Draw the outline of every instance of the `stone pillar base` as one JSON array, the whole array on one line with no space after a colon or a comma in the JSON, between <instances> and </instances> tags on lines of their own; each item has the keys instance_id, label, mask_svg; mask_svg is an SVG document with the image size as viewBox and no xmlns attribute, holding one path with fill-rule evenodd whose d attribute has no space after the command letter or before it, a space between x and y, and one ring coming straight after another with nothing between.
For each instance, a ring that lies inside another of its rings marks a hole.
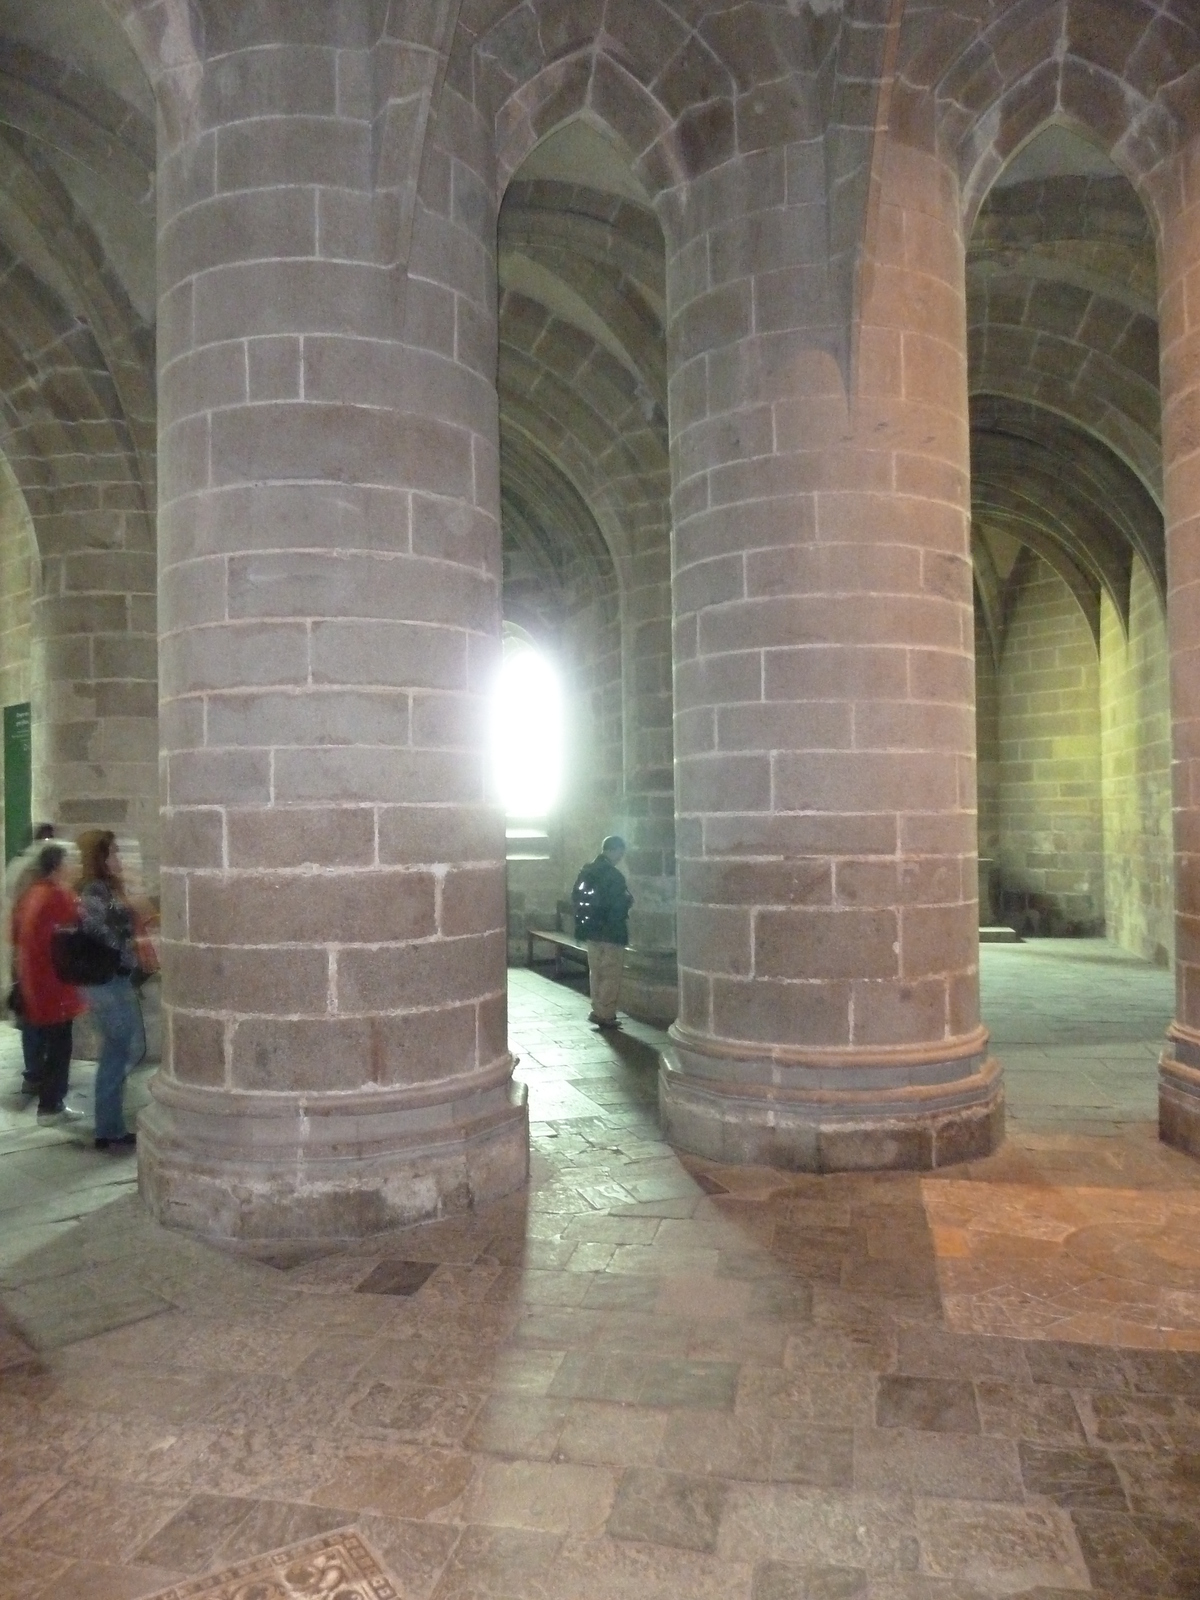
<instances>
[{"instance_id":1,"label":"stone pillar base","mask_svg":"<svg viewBox=\"0 0 1200 1600\"><path fill-rule=\"evenodd\" d=\"M626 952L622 981L620 1007L632 1018L651 1025L667 1028L675 1021L678 1013L678 972L675 952L642 951L630 948Z\"/></svg>"},{"instance_id":2,"label":"stone pillar base","mask_svg":"<svg viewBox=\"0 0 1200 1600\"><path fill-rule=\"evenodd\" d=\"M528 1178L528 1121L525 1086L513 1083L506 1073L502 1081L454 1100L420 1100L411 1087L316 1095L240 1093L192 1087L158 1075L151 1083L152 1102L138 1123L139 1187L148 1209L161 1224L208 1238L257 1246L301 1240L346 1241L475 1208L520 1188Z\"/></svg>"},{"instance_id":3,"label":"stone pillar base","mask_svg":"<svg viewBox=\"0 0 1200 1600\"><path fill-rule=\"evenodd\" d=\"M660 1117L666 1138L678 1148L722 1163L765 1165L792 1171L927 1170L989 1155L1003 1142L1004 1098L1001 1066L987 1054L986 1031L952 1042L953 1051L931 1060L932 1049L754 1052L726 1045L719 1055L710 1041L692 1040L673 1027L671 1048L662 1053L659 1080Z\"/></svg>"},{"instance_id":4,"label":"stone pillar base","mask_svg":"<svg viewBox=\"0 0 1200 1600\"><path fill-rule=\"evenodd\" d=\"M1176 1023L1168 1029L1168 1045L1161 1056L1159 1066L1159 1135L1162 1141L1192 1156L1200 1157L1200 1036Z\"/></svg>"}]
</instances>

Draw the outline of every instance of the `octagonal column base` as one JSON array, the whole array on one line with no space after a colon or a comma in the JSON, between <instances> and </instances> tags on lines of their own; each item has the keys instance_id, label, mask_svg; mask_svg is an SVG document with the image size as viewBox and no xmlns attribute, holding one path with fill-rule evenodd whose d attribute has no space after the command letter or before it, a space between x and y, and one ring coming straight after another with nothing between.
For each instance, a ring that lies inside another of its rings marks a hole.
<instances>
[{"instance_id":1,"label":"octagonal column base","mask_svg":"<svg viewBox=\"0 0 1200 1600\"><path fill-rule=\"evenodd\" d=\"M678 1013L678 972L675 951L657 952L628 948L626 952L622 982L620 1006L631 1018L664 1029L674 1022Z\"/></svg>"},{"instance_id":2,"label":"octagonal column base","mask_svg":"<svg viewBox=\"0 0 1200 1600\"><path fill-rule=\"evenodd\" d=\"M928 1170L986 1156L998 1148L1004 1137L1004 1095L1001 1065L987 1054L986 1031L936 1046L890 1050L768 1051L687 1037L677 1027L660 1059L659 1104L664 1135L677 1148L721 1163L762 1165L794 1171Z\"/></svg>"},{"instance_id":3,"label":"octagonal column base","mask_svg":"<svg viewBox=\"0 0 1200 1600\"><path fill-rule=\"evenodd\" d=\"M261 1094L197 1088L160 1076L151 1085L153 1100L138 1125L139 1189L149 1210L161 1224L207 1238L254 1247L297 1241L346 1241L469 1210L519 1189L528 1178L528 1120L525 1087L511 1081L509 1064L500 1081L464 1093L460 1098L420 1101L411 1088L319 1095Z\"/></svg>"},{"instance_id":4,"label":"octagonal column base","mask_svg":"<svg viewBox=\"0 0 1200 1600\"><path fill-rule=\"evenodd\" d=\"M1175 1022L1168 1030L1168 1043L1159 1061L1159 1134L1162 1141L1190 1155L1200 1158L1200 1034Z\"/></svg>"}]
</instances>

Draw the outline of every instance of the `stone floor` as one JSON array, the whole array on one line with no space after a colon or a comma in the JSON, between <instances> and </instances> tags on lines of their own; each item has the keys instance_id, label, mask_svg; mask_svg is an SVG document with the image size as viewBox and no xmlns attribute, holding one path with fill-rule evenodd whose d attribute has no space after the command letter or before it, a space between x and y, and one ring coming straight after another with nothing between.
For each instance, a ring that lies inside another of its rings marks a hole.
<instances>
[{"instance_id":1,"label":"stone floor","mask_svg":"<svg viewBox=\"0 0 1200 1600\"><path fill-rule=\"evenodd\" d=\"M0 1594L4 1600L130 1600L136 1596L461 1600L985 1600L1200 1596L1200 1166L1158 1145L1154 1132L1154 1056L1172 1005L1170 978L1095 941L985 949L985 1010L1009 1074L1010 1140L994 1159L933 1175L798 1177L679 1161L657 1136L652 1029L602 1038L586 1026L586 999L529 972L512 973L511 1030L534 1121L530 1192L477 1214L310 1259L241 1260L153 1227L132 1192L134 1164L45 1129L17 1102L14 1040L0 1044L0 1296L22 1333L0 1344Z\"/></svg>"},{"instance_id":2,"label":"stone floor","mask_svg":"<svg viewBox=\"0 0 1200 1600\"><path fill-rule=\"evenodd\" d=\"M1004 1062L1007 1089L1009 1129L1061 1127L1115 1132L1132 1120L1154 1120L1157 1115L1157 1061L1174 1005L1173 975L1131 956L1100 939L1036 939L1019 944L986 946L981 949L981 984L984 1019L991 1030L993 1050Z\"/></svg>"}]
</instances>

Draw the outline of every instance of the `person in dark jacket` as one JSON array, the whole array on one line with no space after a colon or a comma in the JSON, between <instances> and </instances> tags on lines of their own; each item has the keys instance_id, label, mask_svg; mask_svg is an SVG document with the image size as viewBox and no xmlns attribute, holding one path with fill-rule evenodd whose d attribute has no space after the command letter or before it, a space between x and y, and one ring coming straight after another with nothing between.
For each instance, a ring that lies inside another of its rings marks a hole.
<instances>
[{"instance_id":1,"label":"person in dark jacket","mask_svg":"<svg viewBox=\"0 0 1200 1600\"><path fill-rule=\"evenodd\" d=\"M628 944L628 915L634 899L618 866L626 850L624 839L614 835L604 839L600 854L580 871L572 891L576 936L586 944L589 968L589 981L592 1009L589 1020L602 1029L619 1028L616 1015L623 969L625 948Z\"/></svg>"},{"instance_id":2,"label":"person in dark jacket","mask_svg":"<svg viewBox=\"0 0 1200 1600\"><path fill-rule=\"evenodd\" d=\"M135 911L126 894L122 876L118 842L110 830L89 830L79 836L81 927L111 949L118 958L116 974L106 982L83 989L101 1040L95 1084L95 1148L119 1153L136 1143L136 1134L125 1127L123 1096L126 1075L144 1047L141 1013L131 980L138 967Z\"/></svg>"}]
</instances>

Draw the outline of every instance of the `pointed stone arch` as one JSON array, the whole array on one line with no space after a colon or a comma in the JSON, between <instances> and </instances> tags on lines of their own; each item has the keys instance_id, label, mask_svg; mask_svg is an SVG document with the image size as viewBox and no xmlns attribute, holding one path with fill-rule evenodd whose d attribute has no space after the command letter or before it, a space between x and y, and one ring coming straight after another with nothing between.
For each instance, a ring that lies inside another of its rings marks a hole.
<instances>
[{"instance_id":1,"label":"pointed stone arch","mask_svg":"<svg viewBox=\"0 0 1200 1600\"><path fill-rule=\"evenodd\" d=\"M969 230L988 189L1005 164L1044 127L1058 122L1094 142L1132 183L1159 228L1166 169L1197 129L1196 95L1200 79L1200 28L1178 1L1155 7L1137 0L1017 0L984 29L962 13L943 18L931 32L927 15L902 44L899 77L892 107L892 136L919 147L940 149L958 176L965 231Z\"/></svg>"},{"instance_id":2,"label":"pointed stone arch","mask_svg":"<svg viewBox=\"0 0 1200 1600\"><path fill-rule=\"evenodd\" d=\"M652 199L732 158L821 134L814 79L829 47L828 26L806 8L768 6L752 0L715 9L692 24L662 0L610 0L607 5L570 0L525 0L518 4L463 7L449 77L471 93L495 129L501 187L540 137L585 110L619 140Z\"/></svg>"},{"instance_id":3,"label":"pointed stone arch","mask_svg":"<svg viewBox=\"0 0 1200 1600\"><path fill-rule=\"evenodd\" d=\"M175 143L199 94L203 75L204 37L203 19L194 0L102 0L103 8L123 30L139 60L154 91L160 113L161 127L169 145Z\"/></svg>"},{"instance_id":4,"label":"pointed stone arch","mask_svg":"<svg viewBox=\"0 0 1200 1600\"><path fill-rule=\"evenodd\" d=\"M584 117L611 139L651 200L687 178L686 164L670 114L626 68L601 51L589 51L564 61L550 62L497 106L495 120L498 185L502 193L523 161L548 134L575 118Z\"/></svg>"}]
</instances>

